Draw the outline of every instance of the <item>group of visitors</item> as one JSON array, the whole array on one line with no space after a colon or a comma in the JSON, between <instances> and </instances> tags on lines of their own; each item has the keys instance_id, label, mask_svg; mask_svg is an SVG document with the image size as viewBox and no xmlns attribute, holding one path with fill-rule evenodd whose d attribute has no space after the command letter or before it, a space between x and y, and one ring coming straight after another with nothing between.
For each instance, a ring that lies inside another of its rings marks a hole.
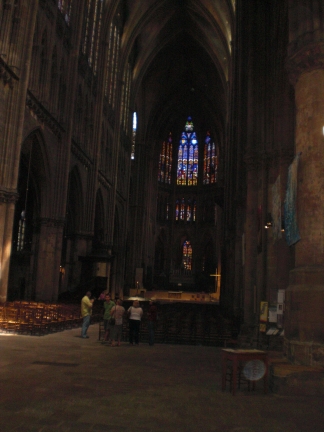
<instances>
[{"instance_id":1,"label":"group of visitors","mask_svg":"<svg viewBox=\"0 0 324 432\"><path fill-rule=\"evenodd\" d=\"M111 344L111 346L120 346L122 338L123 324L123 320L126 312L121 299L117 299L116 302L112 301L110 294L106 293L104 296L103 310L104 330L104 339L103 343L107 342ZM132 306L129 307L127 311L127 316L129 320L129 341L130 345L139 345L139 340L140 326L143 315L143 310L138 300L134 300ZM90 320L94 299L91 299L91 293L89 290L81 300L81 313L83 320L81 335L82 338L88 338L87 331L90 324ZM154 334L155 324L157 320L157 307L153 299L150 299L147 316L149 339L149 345L154 345ZM103 295L101 295L101 299L103 299Z\"/></svg>"}]
</instances>

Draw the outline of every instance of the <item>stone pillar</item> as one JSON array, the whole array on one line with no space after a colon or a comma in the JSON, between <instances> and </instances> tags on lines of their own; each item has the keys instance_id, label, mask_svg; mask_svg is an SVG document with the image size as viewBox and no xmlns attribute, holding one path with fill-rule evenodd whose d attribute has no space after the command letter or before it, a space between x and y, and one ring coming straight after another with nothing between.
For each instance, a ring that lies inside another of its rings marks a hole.
<instances>
[{"instance_id":1,"label":"stone pillar","mask_svg":"<svg viewBox=\"0 0 324 432\"><path fill-rule=\"evenodd\" d=\"M0 247L0 301L5 301L7 297L9 268L15 203L18 199L17 188L19 164L26 99L27 86L29 75L31 51L38 7L38 0L21 0L16 6L16 12L13 1L5 0L2 5L0 36L0 102L1 106L0 121ZM10 43L11 31L13 23L12 19L15 13L23 15L23 21L18 28L22 44Z\"/></svg>"},{"instance_id":2,"label":"stone pillar","mask_svg":"<svg viewBox=\"0 0 324 432\"><path fill-rule=\"evenodd\" d=\"M247 332L251 333L257 323L256 318L257 305L256 304L256 289L257 281L256 268L258 237L258 182L257 159L256 155L248 155L246 159L247 169L247 183L246 214L245 239L245 257L244 280L244 326Z\"/></svg>"},{"instance_id":3,"label":"stone pillar","mask_svg":"<svg viewBox=\"0 0 324 432\"><path fill-rule=\"evenodd\" d=\"M287 356L296 363L324 365L324 229L323 225L324 211L324 201L323 197L324 183L324 137L323 133L324 121L324 57L323 28L324 22L320 22L320 15L317 8L322 4L321 0L303 2L299 1L291 2L290 13L290 26L291 24L288 66L291 80L295 87L296 117L296 153L301 152L298 176L297 205L297 217L301 240L295 245L295 267L290 273L290 280L286 295L285 332Z\"/></svg>"},{"instance_id":4,"label":"stone pillar","mask_svg":"<svg viewBox=\"0 0 324 432\"><path fill-rule=\"evenodd\" d=\"M35 293L35 301L57 301L59 287L60 273L60 267L62 244L64 222L60 220L54 220L45 218L40 221L40 231L37 258L37 271Z\"/></svg>"},{"instance_id":5,"label":"stone pillar","mask_svg":"<svg viewBox=\"0 0 324 432\"><path fill-rule=\"evenodd\" d=\"M15 205L18 195L17 193L4 191L0 191L0 221L4 222L0 224L0 302L5 302L7 299L7 285L9 273L9 267L11 250L12 240L12 229L14 217Z\"/></svg>"}]
</instances>

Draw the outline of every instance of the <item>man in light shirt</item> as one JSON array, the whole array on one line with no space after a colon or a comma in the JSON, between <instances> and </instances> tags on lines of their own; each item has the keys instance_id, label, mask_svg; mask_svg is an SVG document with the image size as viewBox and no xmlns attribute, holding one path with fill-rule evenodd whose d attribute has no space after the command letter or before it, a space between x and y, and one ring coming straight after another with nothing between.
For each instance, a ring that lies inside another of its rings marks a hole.
<instances>
[{"instance_id":1,"label":"man in light shirt","mask_svg":"<svg viewBox=\"0 0 324 432\"><path fill-rule=\"evenodd\" d=\"M91 295L91 291L88 291L81 301L81 315L83 319L82 327L81 332L81 337L84 338L89 338L88 334L87 336L87 331L90 324L90 321L94 299L90 299Z\"/></svg>"}]
</instances>

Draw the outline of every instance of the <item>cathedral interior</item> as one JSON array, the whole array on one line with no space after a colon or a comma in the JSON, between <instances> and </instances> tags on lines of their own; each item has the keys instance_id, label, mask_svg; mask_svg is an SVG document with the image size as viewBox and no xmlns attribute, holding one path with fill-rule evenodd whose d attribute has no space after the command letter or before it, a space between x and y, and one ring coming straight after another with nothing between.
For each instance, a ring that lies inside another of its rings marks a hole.
<instances>
[{"instance_id":1,"label":"cathedral interior","mask_svg":"<svg viewBox=\"0 0 324 432\"><path fill-rule=\"evenodd\" d=\"M0 13L0 301L25 300L54 302L72 293L99 292L106 289L114 296L127 296L136 286L146 291L191 292L214 295L224 315L238 324L242 335L252 339L274 327L283 335L285 353L292 362L324 365L324 229L324 201L322 195L324 179L324 7L321 0L140 0L2 0Z\"/></svg>"}]
</instances>

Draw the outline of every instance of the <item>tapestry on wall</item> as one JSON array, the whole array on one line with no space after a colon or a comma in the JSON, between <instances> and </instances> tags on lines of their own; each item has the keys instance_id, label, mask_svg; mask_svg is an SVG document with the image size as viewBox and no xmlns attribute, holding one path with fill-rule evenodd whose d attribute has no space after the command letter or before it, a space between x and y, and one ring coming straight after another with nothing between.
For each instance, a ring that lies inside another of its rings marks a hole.
<instances>
[{"instance_id":1,"label":"tapestry on wall","mask_svg":"<svg viewBox=\"0 0 324 432\"><path fill-rule=\"evenodd\" d=\"M280 185L280 175L279 175L275 183L273 184L272 189L272 210L271 214L272 218L272 232L273 242L275 243L277 240L282 238L281 225L281 208Z\"/></svg>"},{"instance_id":2,"label":"tapestry on wall","mask_svg":"<svg viewBox=\"0 0 324 432\"><path fill-rule=\"evenodd\" d=\"M285 218L285 235L287 243L290 246L296 243L300 240L300 236L299 231L297 224L296 204L297 190L297 176L298 166L300 155L300 153L295 156L293 163L289 166L288 175L287 188L284 206Z\"/></svg>"}]
</instances>

